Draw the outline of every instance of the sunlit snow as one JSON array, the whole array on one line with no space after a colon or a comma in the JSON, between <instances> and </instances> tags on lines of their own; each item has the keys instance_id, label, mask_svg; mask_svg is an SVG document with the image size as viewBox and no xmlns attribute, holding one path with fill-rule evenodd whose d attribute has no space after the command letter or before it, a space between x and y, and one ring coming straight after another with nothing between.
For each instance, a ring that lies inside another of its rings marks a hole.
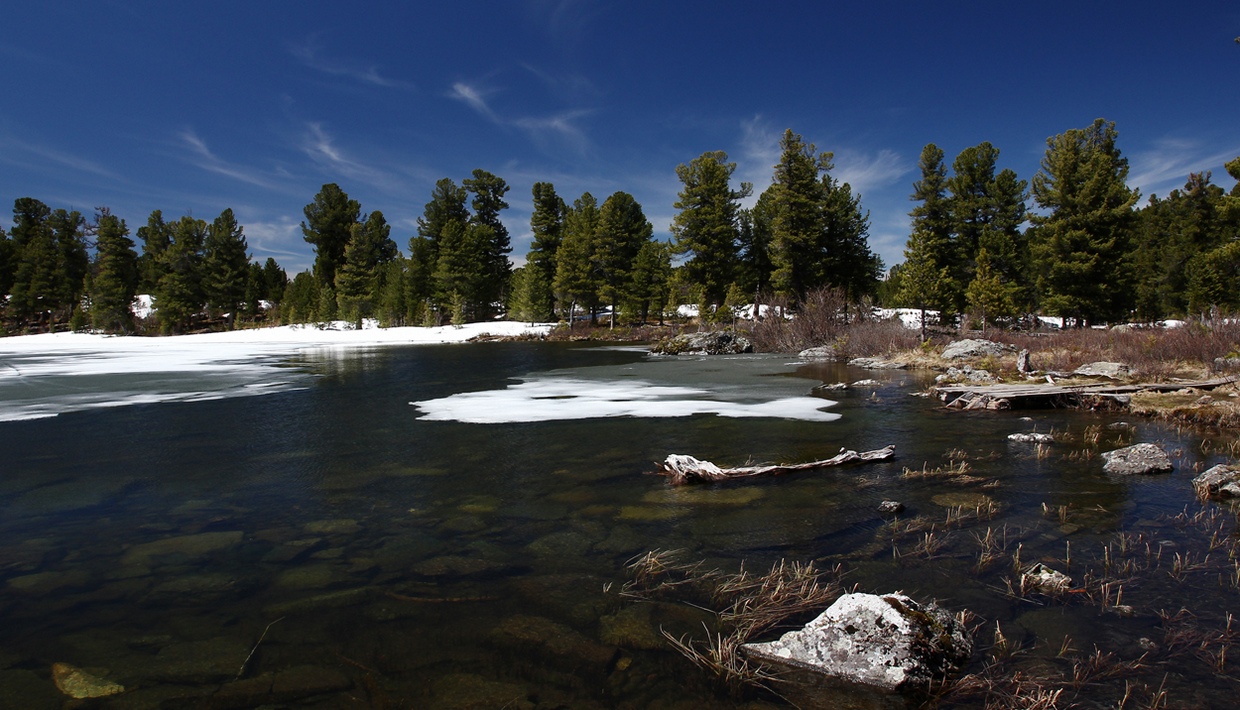
<instances>
[{"instance_id":1,"label":"sunlit snow","mask_svg":"<svg viewBox=\"0 0 1240 710\"><path fill-rule=\"evenodd\" d=\"M712 399L710 391L696 388L660 385L639 381L604 381L563 378L528 379L501 390L462 393L443 398L410 403L424 414L424 420L488 424L534 422L627 416L657 418L712 414L731 418L766 417L826 422L839 419L841 415L821 410L834 403L815 397L792 397L757 403L745 403Z\"/></svg>"}]
</instances>

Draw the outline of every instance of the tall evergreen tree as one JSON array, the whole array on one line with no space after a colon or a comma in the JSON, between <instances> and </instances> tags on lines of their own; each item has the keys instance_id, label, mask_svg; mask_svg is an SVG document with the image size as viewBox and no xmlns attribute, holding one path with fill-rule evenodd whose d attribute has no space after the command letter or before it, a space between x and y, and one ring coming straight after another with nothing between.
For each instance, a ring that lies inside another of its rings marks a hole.
<instances>
[{"instance_id":1,"label":"tall evergreen tree","mask_svg":"<svg viewBox=\"0 0 1240 710\"><path fill-rule=\"evenodd\" d=\"M503 198L510 188L503 179L485 170L475 169L471 178L463 180L463 187L473 195L470 203L473 210L471 224L487 227L486 231L475 231L476 235L489 234L488 241L482 245L481 261L480 265L484 279L479 285L480 290L476 306L479 318L490 318L505 301L511 266L507 256L511 251L510 237L507 229L500 219L500 212L510 206Z\"/></svg>"},{"instance_id":2,"label":"tall evergreen tree","mask_svg":"<svg viewBox=\"0 0 1240 710\"><path fill-rule=\"evenodd\" d=\"M657 315L659 323L663 323L663 314L668 298L668 288L672 273L671 259L673 250L669 243L650 239L642 243L635 258L629 277L630 281L627 290L627 309L631 314L631 318L643 324L647 323L653 310Z\"/></svg>"},{"instance_id":3,"label":"tall evergreen tree","mask_svg":"<svg viewBox=\"0 0 1240 710\"><path fill-rule=\"evenodd\" d=\"M54 233L49 222L51 211L42 201L26 197L15 201L11 234L13 249L13 275L9 290L8 311L21 322L35 322L41 324L50 319L50 296L56 287L57 265L57 252Z\"/></svg>"},{"instance_id":4,"label":"tall evergreen tree","mask_svg":"<svg viewBox=\"0 0 1240 710\"><path fill-rule=\"evenodd\" d=\"M376 210L367 217L366 221L353 225L351 238L345 252L344 260L337 273L336 290L340 314L360 326L362 319L374 315L380 281L381 269L394 260L397 248L390 238L390 228L381 212Z\"/></svg>"},{"instance_id":5,"label":"tall evergreen tree","mask_svg":"<svg viewBox=\"0 0 1240 710\"><path fill-rule=\"evenodd\" d=\"M598 203L591 193L585 192L565 214L564 235L561 245L557 252L557 268L554 287L558 299L563 303L568 303L570 324L575 316L574 311L578 304L590 311L592 323L596 316L601 290L597 275L593 267L597 245L596 235L599 217Z\"/></svg>"},{"instance_id":6,"label":"tall evergreen tree","mask_svg":"<svg viewBox=\"0 0 1240 710\"><path fill-rule=\"evenodd\" d=\"M344 253L352 234L352 226L358 222L361 210L359 202L353 200L335 183L324 184L311 203L304 208L305 221L300 224L305 240L315 247L314 274L322 286L334 288L336 273L344 258Z\"/></svg>"},{"instance_id":7,"label":"tall evergreen tree","mask_svg":"<svg viewBox=\"0 0 1240 710\"><path fill-rule=\"evenodd\" d=\"M739 201L752 193L752 184L742 183L739 190L731 190L730 181L737 163L727 161L728 155L721 150L702 154L687 165L681 164L675 170L683 186L673 206L679 211L672 220L671 231L675 238L676 254L690 256L684 265L688 276L702 287L707 302L714 305L722 304L726 297L728 289L739 275Z\"/></svg>"},{"instance_id":8,"label":"tall evergreen tree","mask_svg":"<svg viewBox=\"0 0 1240 710\"><path fill-rule=\"evenodd\" d=\"M86 220L79 212L59 209L53 211L49 218L49 224L53 233L57 251L56 274L56 292L52 296L54 309L65 314L78 307L85 291L85 283L90 267L90 263L86 239Z\"/></svg>"},{"instance_id":9,"label":"tall evergreen tree","mask_svg":"<svg viewBox=\"0 0 1240 710\"><path fill-rule=\"evenodd\" d=\"M836 180L827 173L821 177L823 199L822 208L822 231L819 248L824 284L842 289L852 301L873 294L883 271L882 260L868 248L869 213L862 210L859 195L853 195L850 184Z\"/></svg>"},{"instance_id":10,"label":"tall evergreen tree","mask_svg":"<svg viewBox=\"0 0 1240 710\"><path fill-rule=\"evenodd\" d=\"M618 191L606 199L600 209L595 237L595 249L592 255L591 263L601 289L601 293L611 305L610 326L614 328L617 309L626 293L635 259L643 244L650 240L654 229L646 218L639 203L629 193Z\"/></svg>"},{"instance_id":11,"label":"tall evergreen tree","mask_svg":"<svg viewBox=\"0 0 1240 710\"><path fill-rule=\"evenodd\" d=\"M0 298L10 293L15 269L14 244L4 229L0 226Z\"/></svg>"},{"instance_id":12,"label":"tall evergreen tree","mask_svg":"<svg viewBox=\"0 0 1240 710\"><path fill-rule=\"evenodd\" d=\"M955 260L950 204L947 195L947 173L942 150L932 143L923 148L919 162L922 178L916 182L910 199L919 203L911 212L912 231L904 251L905 261L900 271L900 288L897 294L898 303L921 309L922 335L925 339L926 309L938 309L941 319L956 311L957 299L954 291L951 273Z\"/></svg>"},{"instance_id":13,"label":"tall evergreen tree","mask_svg":"<svg viewBox=\"0 0 1240 710\"><path fill-rule=\"evenodd\" d=\"M208 228L205 221L186 215L172 225L172 242L163 254L161 268L162 274L154 295L161 330L166 333L182 333L191 325L193 318L201 313L205 304L205 296L203 288L203 254Z\"/></svg>"},{"instance_id":14,"label":"tall evergreen tree","mask_svg":"<svg viewBox=\"0 0 1240 710\"><path fill-rule=\"evenodd\" d=\"M781 294L797 300L808 290L825 284L825 271L821 252L823 184L819 179L819 172L829 172L833 167L833 154L827 152L819 153L814 145L805 143L801 136L787 129L781 140L781 158L774 168L773 182L769 189L773 209L772 223L772 242L773 286Z\"/></svg>"},{"instance_id":15,"label":"tall evergreen tree","mask_svg":"<svg viewBox=\"0 0 1240 710\"><path fill-rule=\"evenodd\" d=\"M531 310L530 320L546 320L554 317L556 303L555 299L554 282L557 265L557 254L564 234L564 218L567 208L562 198L557 195L552 184L545 182L536 182L532 188L534 209L530 221L533 238L527 257L528 270L522 277L523 298Z\"/></svg>"},{"instance_id":16,"label":"tall evergreen tree","mask_svg":"<svg viewBox=\"0 0 1240 710\"><path fill-rule=\"evenodd\" d=\"M228 320L230 327L235 327L236 315L244 302L249 274L248 246L241 226L236 220L231 208L227 208L210 224L204 244L202 283L203 296L207 305L214 315L229 313Z\"/></svg>"},{"instance_id":17,"label":"tall evergreen tree","mask_svg":"<svg viewBox=\"0 0 1240 710\"><path fill-rule=\"evenodd\" d=\"M161 210L153 210L150 214L146 225L138 228L137 235L143 245L138 264L140 279L138 287L141 293L153 294L163 273L164 254L171 244L173 227L164 221Z\"/></svg>"},{"instance_id":18,"label":"tall evergreen tree","mask_svg":"<svg viewBox=\"0 0 1240 710\"><path fill-rule=\"evenodd\" d=\"M138 282L138 257L125 222L103 208L95 217L96 254L90 281L90 317L93 327L110 332L130 332L133 328L133 316L131 308L135 295Z\"/></svg>"},{"instance_id":19,"label":"tall evergreen tree","mask_svg":"<svg viewBox=\"0 0 1240 710\"><path fill-rule=\"evenodd\" d=\"M772 224L774 209L771 191L767 190L761 194L753 208L739 211L738 241L740 246L737 284L747 293L752 294L756 300L759 294L770 290L773 265L771 260Z\"/></svg>"},{"instance_id":20,"label":"tall evergreen tree","mask_svg":"<svg viewBox=\"0 0 1240 710\"><path fill-rule=\"evenodd\" d=\"M1046 213L1032 215L1031 250L1037 272L1042 307L1047 314L1076 319L1078 324L1121 318L1130 310L1132 287L1121 266L1128 249L1134 215L1132 209L1140 195L1127 186L1128 162L1117 149L1115 124L1098 118L1089 128L1071 130L1048 139L1048 147L1031 187L1036 202Z\"/></svg>"}]
</instances>

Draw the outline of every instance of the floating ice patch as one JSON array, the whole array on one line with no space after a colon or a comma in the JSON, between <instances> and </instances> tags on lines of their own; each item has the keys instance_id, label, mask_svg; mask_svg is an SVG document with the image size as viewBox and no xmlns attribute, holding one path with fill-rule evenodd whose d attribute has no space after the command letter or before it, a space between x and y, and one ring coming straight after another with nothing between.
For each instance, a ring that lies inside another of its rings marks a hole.
<instances>
[{"instance_id":1,"label":"floating ice patch","mask_svg":"<svg viewBox=\"0 0 1240 710\"><path fill-rule=\"evenodd\" d=\"M833 402L814 397L792 397L754 403L713 400L711 391L692 387L657 385L641 381L603 381L565 378L531 379L500 390L463 393L443 398L410 403L425 415L422 420L487 424L496 423L517 423L613 417L666 418L706 414L735 418L764 417L826 422L839 419L841 415L821 410Z\"/></svg>"}]
</instances>

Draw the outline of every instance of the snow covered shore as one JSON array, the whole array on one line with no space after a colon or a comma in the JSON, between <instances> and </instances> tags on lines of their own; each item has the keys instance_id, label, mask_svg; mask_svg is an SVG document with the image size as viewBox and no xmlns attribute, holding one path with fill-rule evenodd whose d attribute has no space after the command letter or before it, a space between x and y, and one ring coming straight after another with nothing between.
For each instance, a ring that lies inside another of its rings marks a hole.
<instances>
[{"instance_id":1,"label":"snow covered shore","mask_svg":"<svg viewBox=\"0 0 1240 710\"><path fill-rule=\"evenodd\" d=\"M114 336L84 333L58 333L0 338L0 380L25 375L55 375L211 371L227 369L228 363L291 354L318 349L359 348L389 345L461 343L479 335L516 336L527 332L546 333L551 326L512 322L473 323L463 326L378 328L372 323L358 331L345 323L337 322L321 328L314 325L295 325L190 335L157 337Z\"/></svg>"}]
</instances>

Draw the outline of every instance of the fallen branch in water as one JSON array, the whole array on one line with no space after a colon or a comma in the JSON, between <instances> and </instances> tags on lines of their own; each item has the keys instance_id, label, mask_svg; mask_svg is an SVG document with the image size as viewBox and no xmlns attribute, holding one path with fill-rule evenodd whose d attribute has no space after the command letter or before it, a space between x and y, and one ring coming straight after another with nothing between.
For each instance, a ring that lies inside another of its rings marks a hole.
<instances>
[{"instance_id":1,"label":"fallen branch in water","mask_svg":"<svg viewBox=\"0 0 1240 710\"><path fill-rule=\"evenodd\" d=\"M754 466L724 469L708 461L703 461L689 455L671 454L660 465L656 474L668 477L670 485L682 485L698 481L707 482L715 482L729 479L781 474L834 466L850 463L888 460L894 456L894 444L884 448L860 453L849 450L843 450L835 457L828 459L799 464Z\"/></svg>"}]
</instances>

